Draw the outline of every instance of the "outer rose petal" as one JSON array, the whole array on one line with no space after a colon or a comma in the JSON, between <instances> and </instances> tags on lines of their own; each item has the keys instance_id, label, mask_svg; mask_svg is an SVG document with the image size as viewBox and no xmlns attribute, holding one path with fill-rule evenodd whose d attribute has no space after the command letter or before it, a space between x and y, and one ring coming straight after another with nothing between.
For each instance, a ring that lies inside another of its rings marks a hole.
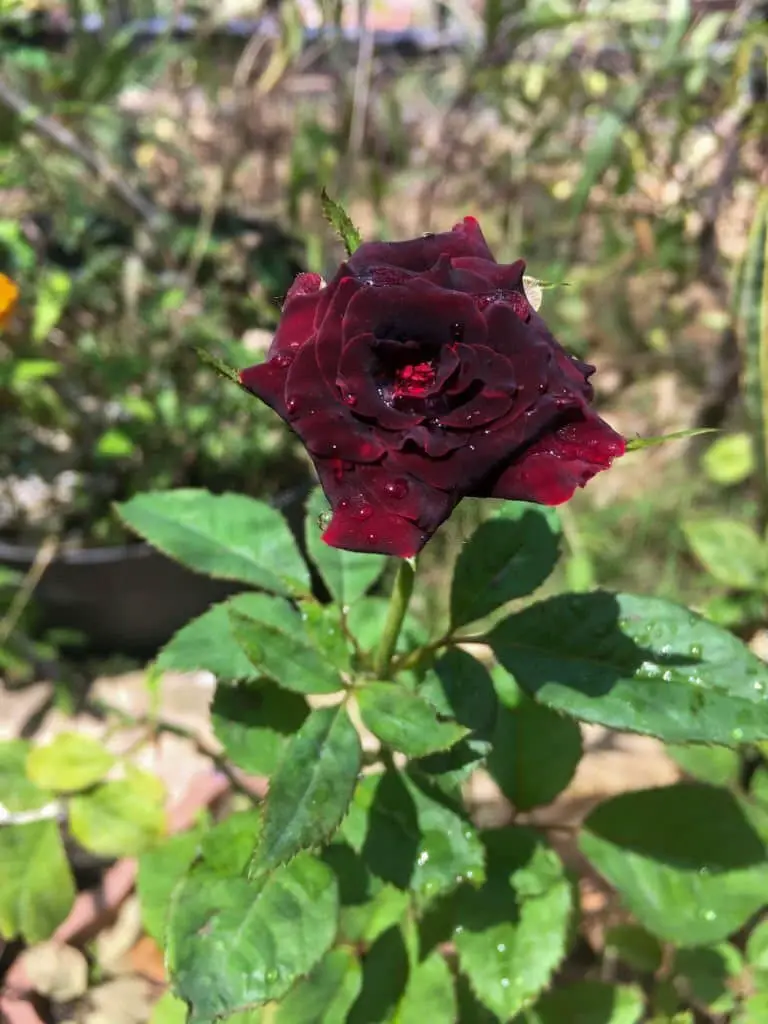
<instances>
[{"instance_id":1,"label":"outer rose petal","mask_svg":"<svg viewBox=\"0 0 768 1024\"><path fill-rule=\"evenodd\" d=\"M280 352L294 350L306 341L312 334L316 308L319 302L323 281L320 275L305 273L297 276L287 294L283 305L279 324L269 350L270 358Z\"/></svg>"},{"instance_id":2,"label":"outer rose petal","mask_svg":"<svg viewBox=\"0 0 768 1024\"><path fill-rule=\"evenodd\" d=\"M285 356L279 355L265 362L240 371L239 375L241 384L277 412L283 419L287 419L287 415L285 399L285 386L288 369L290 364Z\"/></svg>"},{"instance_id":3,"label":"outer rose petal","mask_svg":"<svg viewBox=\"0 0 768 1024\"><path fill-rule=\"evenodd\" d=\"M323 489L331 504L333 512L331 521L322 538L328 545L348 550L408 557L415 555L429 539L429 534L399 515L392 513L378 501L376 495L367 493L363 488L365 481L356 470L337 472L331 462L314 459Z\"/></svg>"},{"instance_id":4,"label":"outer rose petal","mask_svg":"<svg viewBox=\"0 0 768 1024\"><path fill-rule=\"evenodd\" d=\"M613 459L622 455L626 447L625 440L593 413L589 413L582 421L568 424L551 434L540 439L501 473L490 485L488 489L475 495L518 500L525 500L552 506L562 504L570 499L577 487L582 487L599 472L610 467Z\"/></svg>"},{"instance_id":5,"label":"outer rose petal","mask_svg":"<svg viewBox=\"0 0 768 1024\"><path fill-rule=\"evenodd\" d=\"M493 256L488 247L477 220L472 217L467 217L449 232L430 234L411 240L396 242L375 242L363 243L348 260L348 267L359 277L363 277L370 268L381 266L401 267L416 272L429 271L443 254L453 257L468 256L493 261Z\"/></svg>"}]
</instances>

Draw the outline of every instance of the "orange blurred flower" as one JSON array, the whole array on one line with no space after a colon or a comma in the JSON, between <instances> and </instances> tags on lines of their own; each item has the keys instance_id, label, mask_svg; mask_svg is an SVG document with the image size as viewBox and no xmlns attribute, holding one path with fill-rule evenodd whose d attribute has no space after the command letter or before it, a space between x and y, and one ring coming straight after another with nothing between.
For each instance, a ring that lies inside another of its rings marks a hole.
<instances>
[{"instance_id":1,"label":"orange blurred flower","mask_svg":"<svg viewBox=\"0 0 768 1024\"><path fill-rule=\"evenodd\" d=\"M16 306L19 294L19 288L13 281L3 274L0 273L0 329L10 320Z\"/></svg>"}]
</instances>

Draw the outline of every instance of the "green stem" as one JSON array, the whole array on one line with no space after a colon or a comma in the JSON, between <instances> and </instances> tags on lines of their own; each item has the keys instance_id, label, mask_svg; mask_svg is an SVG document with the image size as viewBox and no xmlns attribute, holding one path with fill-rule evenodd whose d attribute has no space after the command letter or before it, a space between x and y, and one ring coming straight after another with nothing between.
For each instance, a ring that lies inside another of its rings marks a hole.
<instances>
[{"instance_id":1,"label":"green stem","mask_svg":"<svg viewBox=\"0 0 768 1024\"><path fill-rule=\"evenodd\" d=\"M374 668L378 677L383 680L389 677L397 642L405 617L414 586L415 569L411 561L402 559L398 567L388 609L388 613L374 661Z\"/></svg>"}]
</instances>

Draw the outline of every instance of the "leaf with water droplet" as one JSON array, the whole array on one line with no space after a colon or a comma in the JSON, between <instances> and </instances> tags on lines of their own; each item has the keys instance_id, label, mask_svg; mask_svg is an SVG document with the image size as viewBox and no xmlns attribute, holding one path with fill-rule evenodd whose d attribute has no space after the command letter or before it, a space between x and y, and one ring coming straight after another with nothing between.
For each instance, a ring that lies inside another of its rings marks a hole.
<instances>
[{"instance_id":1,"label":"leaf with water droplet","mask_svg":"<svg viewBox=\"0 0 768 1024\"><path fill-rule=\"evenodd\" d=\"M597 592L587 594L563 595L542 601L504 619L488 637L500 664L515 678L515 682L541 703L585 721L653 735L670 742L707 742L728 746L768 738L768 668L735 636L684 608L659 598Z\"/></svg>"},{"instance_id":2,"label":"leaf with water droplet","mask_svg":"<svg viewBox=\"0 0 768 1024\"><path fill-rule=\"evenodd\" d=\"M241 875L227 876L210 871L203 862L175 889L168 926L167 962L176 991L190 1006L190 1024L205 1024L251 1006L283 998L297 979L311 971L330 947L336 934L338 915L338 891L332 870L306 852L257 881L249 881Z\"/></svg>"},{"instance_id":3,"label":"leaf with water droplet","mask_svg":"<svg viewBox=\"0 0 768 1024\"><path fill-rule=\"evenodd\" d=\"M288 743L279 766L271 781L262 834L251 867L251 874L256 876L295 855L298 851L325 842L337 827L348 808L356 783L362 756L358 734L350 719L345 704L333 707L315 709Z\"/></svg>"},{"instance_id":4,"label":"leaf with water droplet","mask_svg":"<svg viewBox=\"0 0 768 1024\"><path fill-rule=\"evenodd\" d=\"M702 945L721 941L743 925L764 903L768 884L768 862L764 843L748 819L736 798L726 790L699 783L681 783L671 786L627 793L604 802L587 817L580 840L580 848L593 866L617 889L623 902L641 925L662 939L679 945Z\"/></svg>"},{"instance_id":5,"label":"leaf with water droplet","mask_svg":"<svg viewBox=\"0 0 768 1024\"><path fill-rule=\"evenodd\" d=\"M477 999L503 1020L508 1020L530 1003L548 984L553 973L565 955L572 907L572 891L559 858L532 830L514 827L483 833L487 853L487 882L477 890L464 886L453 899L456 928L454 938L461 970L468 978Z\"/></svg>"}]
</instances>

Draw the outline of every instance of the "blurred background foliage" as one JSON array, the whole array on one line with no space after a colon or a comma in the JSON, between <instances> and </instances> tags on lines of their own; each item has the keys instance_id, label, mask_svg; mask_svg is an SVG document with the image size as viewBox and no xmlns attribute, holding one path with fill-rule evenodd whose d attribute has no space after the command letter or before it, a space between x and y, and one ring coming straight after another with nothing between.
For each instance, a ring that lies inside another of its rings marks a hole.
<instances>
[{"instance_id":1,"label":"blurred background foliage","mask_svg":"<svg viewBox=\"0 0 768 1024\"><path fill-rule=\"evenodd\" d=\"M565 346L599 366L595 381L601 411L629 437L703 426L722 432L627 457L564 510L570 586L624 586L690 601L722 621L749 629L764 618L768 583L718 567L746 530L760 551L768 504L762 420L765 334L765 236L768 153L768 13L765 2L722 0L466 0L383 3L347 0L199 3L75 0L67 5L3 0L0 22L0 270L20 281L23 309L0 343L0 534L15 543L88 546L125 541L110 504L142 489L191 485L291 502L307 483L307 465L274 415L201 368L191 349L197 345L242 366L264 353L287 286L298 269L330 270L340 253L317 202L322 186L342 200L365 235L395 238L447 228L467 212L477 215L500 261L525 256L531 274L556 286L545 291L543 313ZM424 556L436 574L484 510L468 502Z\"/></svg>"}]
</instances>

